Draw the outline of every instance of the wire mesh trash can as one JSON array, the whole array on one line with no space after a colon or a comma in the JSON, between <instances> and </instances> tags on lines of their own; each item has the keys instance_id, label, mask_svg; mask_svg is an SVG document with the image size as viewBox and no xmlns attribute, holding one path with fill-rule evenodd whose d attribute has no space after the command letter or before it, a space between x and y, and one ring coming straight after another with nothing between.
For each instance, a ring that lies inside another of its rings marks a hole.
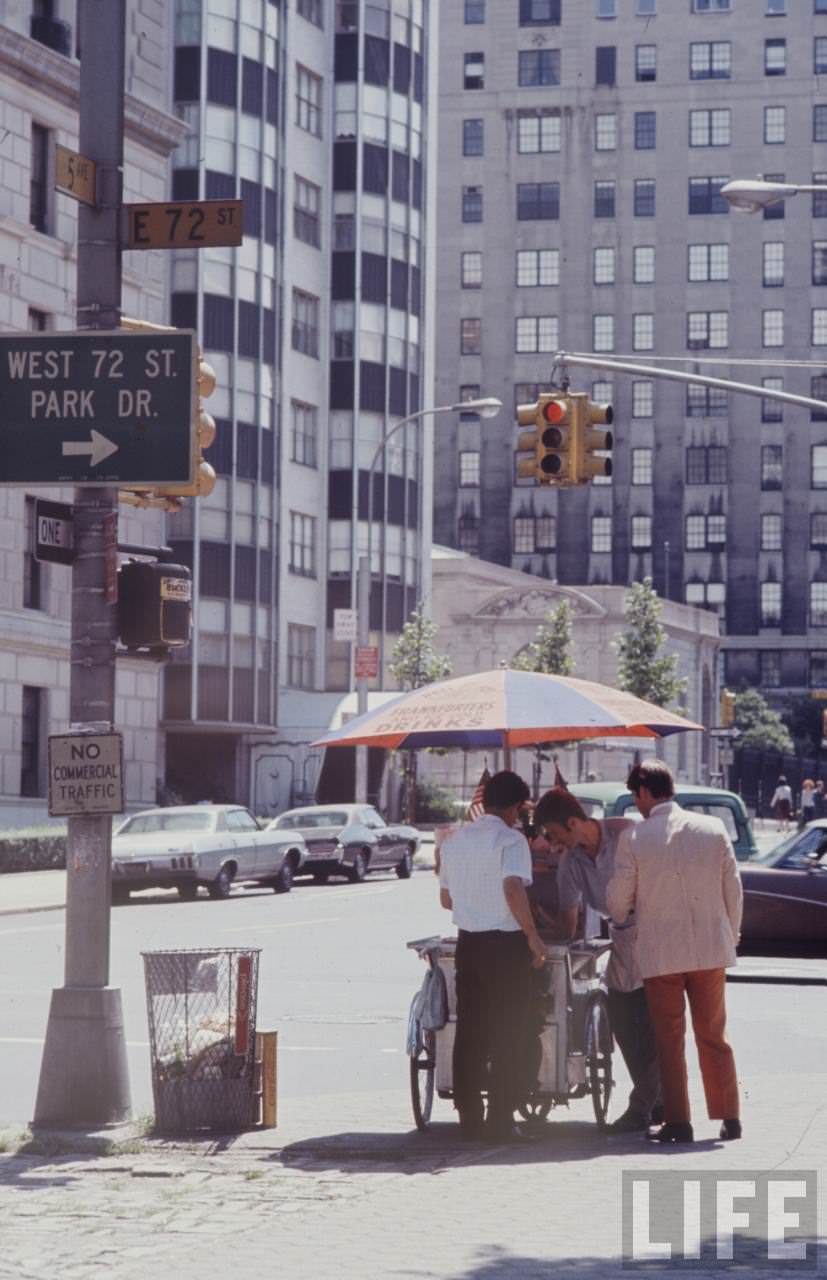
<instances>
[{"instance_id":1,"label":"wire mesh trash can","mask_svg":"<svg viewBox=\"0 0 827 1280\"><path fill-rule=\"evenodd\" d=\"M225 1132L246 1130L255 1124L255 1036L259 949L214 948L143 952L147 1001L156 1128L159 1132L188 1133L205 1129Z\"/></svg>"}]
</instances>

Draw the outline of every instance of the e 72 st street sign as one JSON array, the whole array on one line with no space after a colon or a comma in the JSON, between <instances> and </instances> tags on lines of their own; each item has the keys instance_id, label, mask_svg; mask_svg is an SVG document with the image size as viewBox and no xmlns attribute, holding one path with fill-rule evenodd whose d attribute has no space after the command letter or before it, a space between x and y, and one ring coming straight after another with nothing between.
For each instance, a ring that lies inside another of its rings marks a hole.
<instances>
[{"instance_id":1,"label":"e 72 st street sign","mask_svg":"<svg viewBox=\"0 0 827 1280\"><path fill-rule=\"evenodd\" d=\"M140 334L121 331L91 331L82 333L0 334L0 485L146 485L191 482L193 460L191 445L195 399L195 334L191 331Z\"/></svg>"}]
</instances>

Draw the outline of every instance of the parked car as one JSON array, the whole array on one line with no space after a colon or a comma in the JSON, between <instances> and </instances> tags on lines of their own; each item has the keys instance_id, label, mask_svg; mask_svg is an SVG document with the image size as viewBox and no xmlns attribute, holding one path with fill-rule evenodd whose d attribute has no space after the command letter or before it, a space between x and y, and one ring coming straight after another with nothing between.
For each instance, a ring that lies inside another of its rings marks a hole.
<instances>
[{"instance_id":1,"label":"parked car","mask_svg":"<svg viewBox=\"0 0 827 1280\"><path fill-rule=\"evenodd\" d=\"M741 798L735 793L717 788L676 782L675 800L685 809L717 817L723 821L739 862L756 857L757 850L747 811ZM597 818L623 816L638 819L640 815L635 806L634 797L623 781L602 781L573 784L569 788L590 815Z\"/></svg>"},{"instance_id":2,"label":"parked car","mask_svg":"<svg viewBox=\"0 0 827 1280\"><path fill-rule=\"evenodd\" d=\"M337 804L326 806L310 806L291 810L274 819L267 830L278 831L297 829L303 837L308 850L302 871L311 873L316 882L323 883L332 875L342 875L355 882L363 881L368 872L391 869L402 879L409 878L421 834L416 828L402 824L388 824L373 806L354 804Z\"/></svg>"},{"instance_id":3,"label":"parked car","mask_svg":"<svg viewBox=\"0 0 827 1280\"><path fill-rule=\"evenodd\" d=\"M174 806L143 811L130 816L115 832L112 842L112 903L126 903L132 890L174 887L185 901L196 898L200 885L206 888L210 898L227 898L233 882L251 882L271 887L278 893L289 892L294 875L301 870L307 853L301 834L287 828L263 830L250 810L238 805L201 804L190 806Z\"/></svg>"},{"instance_id":4,"label":"parked car","mask_svg":"<svg viewBox=\"0 0 827 1280\"><path fill-rule=\"evenodd\" d=\"M827 818L813 822L772 849L753 858L739 869L745 894L742 936L743 942L766 941L827 944Z\"/></svg>"}]
</instances>

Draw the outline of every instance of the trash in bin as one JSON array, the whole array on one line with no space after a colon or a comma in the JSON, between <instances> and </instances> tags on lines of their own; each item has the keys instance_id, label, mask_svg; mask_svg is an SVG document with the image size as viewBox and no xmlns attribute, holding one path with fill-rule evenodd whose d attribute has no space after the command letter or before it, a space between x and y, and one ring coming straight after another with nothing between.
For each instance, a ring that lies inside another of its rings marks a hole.
<instances>
[{"instance_id":1,"label":"trash in bin","mask_svg":"<svg viewBox=\"0 0 827 1280\"><path fill-rule=\"evenodd\" d=\"M179 1133L199 1130L238 1131L250 1128L256 1121L255 1037L258 964L260 949L208 949L143 952L145 972L156 1127L161 1132Z\"/></svg>"}]
</instances>

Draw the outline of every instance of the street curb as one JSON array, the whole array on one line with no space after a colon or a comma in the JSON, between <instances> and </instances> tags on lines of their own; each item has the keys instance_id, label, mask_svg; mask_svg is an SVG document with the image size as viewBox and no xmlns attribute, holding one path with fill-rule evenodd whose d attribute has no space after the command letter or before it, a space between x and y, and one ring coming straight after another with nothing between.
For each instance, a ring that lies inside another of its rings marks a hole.
<instances>
[{"instance_id":1,"label":"street curb","mask_svg":"<svg viewBox=\"0 0 827 1280\"><path fill-rule=\"evenodd\" d=\"M49 911L65 910L66 903L52 903L45 905L35 905L23 907L4 907L0 906L0 916L8 916L39 913Z\"/></svg>"},{"instance_id":2,"label":"street curb","mask_svg":"<svg viewBox=\"0 0 827 1280\"><path fill-rule=\"evenodd\" d=\"M756 973L727 974L726 983L762 984L775 985L808 986L827 986L827 977L804 974L796 974L786 975L774 973L760 972Z\"/></svg>"}]
</instances>

